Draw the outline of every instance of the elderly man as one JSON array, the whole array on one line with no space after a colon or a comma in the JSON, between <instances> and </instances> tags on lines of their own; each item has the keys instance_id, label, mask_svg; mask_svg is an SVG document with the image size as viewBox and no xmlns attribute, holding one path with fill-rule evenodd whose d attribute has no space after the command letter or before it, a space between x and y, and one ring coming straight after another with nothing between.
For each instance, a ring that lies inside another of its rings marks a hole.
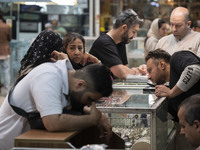
<instances>
[{"instance_id":1,"label":"elderly man","mask_svg":"<svg viewBox=\"0 0 200 150\"><path fill-rule=\"evenodd\" d=\"M138 16L132 9L129 9L124 11L117 17L112 29L106 34L100 36L93 44L89 52L91 54L99 59L104 64L108 66L115 77L120 78L126 78L128 74L136 75L137 74L142 73L140 74L145 74L146 73L145 69L147 68L145 67L144 66L144 71L141 65L140 69L134 68L128 68L127 64L128 64L125 44L127 44L132 40L130 39L135 38L139 29L139 25L143 22L142 21Z\"/></svg>"},{"instance_id":2,"label":"elderly man","mask_svg":"<svg viewBox=\"0 0 200 150\"><path fill-rule=\"evenodd\" d=\"M200 150L200 94L196 94L184 100L181 104L178 112L179 122L181 125L181 129L180 134L186 135L185 136L186 138L195 149L196 147L196 150Z\"/></svg>"},{"instance_id":3,"label":"elderly man","mask_svg":"<svg viewBox=\"0 0 200 150\"><path fill-rule=\"evenodd\" d=\"M172 29L172 31L173 33L160 39L156 47L156 49L160 48L167 51L170 55L171 55L176 52L182 50L187 50L192 52L198 56L200 56L200 33L198 32L193 31L190 27L191 23L189 16L189 10L183 7L176 7L172 12L170 18L170 22Z\"/></svg>"}]
</instances>

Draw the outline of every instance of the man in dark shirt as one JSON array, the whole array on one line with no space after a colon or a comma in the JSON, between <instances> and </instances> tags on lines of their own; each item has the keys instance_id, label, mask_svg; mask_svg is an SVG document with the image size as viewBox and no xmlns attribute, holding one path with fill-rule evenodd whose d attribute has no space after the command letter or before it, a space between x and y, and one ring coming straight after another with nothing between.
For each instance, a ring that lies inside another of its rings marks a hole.
<instances>
[{"instance_id":1,"label":"man in dark shirt","mask_svg":"<svg viewBox=\"0 0 200 150\"><path fill-rule=\"evenodd\" d=\"M200 93L200 58L193 53L187 50L183 50L176 52L171 56L168 52L160 49L156 49L155 51L150 51L146 57L145 60L147 64L147 70L149 74L148 77L152 82L156 84L155 94L159 97L167 97L168 105L168 112L172 115L175 122L176 132L175 141L177 150L191 150L193 149L187 141L184 136L185 135L180 135L181 129L177 115L179 106L184 99L190 96L195 94ZM169 82L169 88L162 84Z\"/></svg>"},{"instance_id":2,"label":"man in dark shirt","mask_svg":"<svg viewBox=\"0 0 200 150\"><path fill-rule=\"evenodd\" d=\"M189 51L185 50L177 52L175 52L171 57L170 54L165 51L160 49L157 49L154 51L149 52L145 59L145 60L147 64L147 70L149 74L148 77L152 82L156 84L155 94L159 97L167 97L169 100L168 110L172 115L173 116L175 121L178 121L177 112L178 112L178 108L181 102L186 98L197 93L200 93L200 58L193 53ZM169 82L169 88L164 85L163 84L167 82Z\"/></svg>"},{"instance_id":3,"label":"man in dark shirt","mask_svg":"<svg viewBox=\"0 0 200 150\"><path fill-rule=\"evenodd\" d=\"M128 74L129 74L135 75L140 73L145 75L146 71L144 66L144 71L141 65L140 69L136 68L128 68L128 64L125 44L128 44L132 38L135 38L139 29L139 25L143 22L142 21L138 16L132 9L128 9L121 13L116 19L116 21L111 30L106 34L100 36L93 44L91 48L89 53L93 55L99 59L104 64L108 66L115 77L120 78L126 78Z\"/></svg>"}]
</instances>

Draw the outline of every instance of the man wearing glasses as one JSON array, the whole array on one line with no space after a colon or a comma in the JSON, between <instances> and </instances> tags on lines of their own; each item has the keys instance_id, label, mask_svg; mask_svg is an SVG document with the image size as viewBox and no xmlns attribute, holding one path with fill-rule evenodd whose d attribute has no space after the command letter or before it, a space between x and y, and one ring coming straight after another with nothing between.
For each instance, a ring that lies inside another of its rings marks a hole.
<instances>
[{"instance_id":1,"label":"man wearing glasses","mask_svg":"<svg viewBox=\"0 0 200 150\"><path fill-rule=\"evenodd\" d=\"M142 74L146 74L145 67L142 66L138 68L128 68L128 64L125 44L128 44L131 40L131 39L135 38L139 29L139 25L144 21L138 17L137 13L136 13L131 9L129 9L124 11L117 17L112 29L107 33L103 35L96 39L91 48L89 53L93 55L99 59L104 64L108 66L115 77L125 79L129 73L130 74L135 75L140 73Z\"/></svg>"}]
</instances>

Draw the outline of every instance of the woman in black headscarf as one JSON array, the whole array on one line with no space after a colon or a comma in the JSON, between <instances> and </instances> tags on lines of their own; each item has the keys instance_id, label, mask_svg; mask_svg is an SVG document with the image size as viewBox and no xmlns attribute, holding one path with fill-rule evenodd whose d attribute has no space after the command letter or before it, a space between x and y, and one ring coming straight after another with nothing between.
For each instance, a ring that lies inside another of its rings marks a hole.
<instances>
[{"instance_id":1,"label":"woman in black headscarf","mask_svg":"<svg viewBox=\"0 0 200 150\"><path fill-rule=\"evenodd\" d=\"M61 51L61 49L63 44L61 37L56 33L52 31L44 30L38 35L28 50L24 57L21 61L21 65L20 69L18 73L18 77L19 77L28 73L35 67L45 62L50 62L51 60L51 54L54 50Z\"/></svg>"}]
</instances>

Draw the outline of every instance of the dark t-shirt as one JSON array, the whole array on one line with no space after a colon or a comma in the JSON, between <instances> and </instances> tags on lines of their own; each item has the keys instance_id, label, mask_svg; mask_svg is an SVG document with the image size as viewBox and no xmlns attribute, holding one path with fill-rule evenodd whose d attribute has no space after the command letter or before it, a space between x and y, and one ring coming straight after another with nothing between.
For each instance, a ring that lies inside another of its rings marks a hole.
<instances>
[{"instance_id":1,"label":"dark t-shirt","mask_svg":"<svg viewBox=\"0 0 200 150\"><path fill-rule=\"evenodd\" d=\"M109 67L109 68L113 66L121 64L126 65L128 64L127 58L126 51L125 43L123 43L115 44L114 40L109 36L106 34L102 35L100 37L96 39L91 48L89 52L91 54L98 58L102 63L103 64Z\"/></svg>"},{"instance_id":2,"label":"dark t-shirt","mask_svg":"<svg viewBox=\"0 0 200 150\"><path fill-rule=\"evenodd\" d=\"M72 65L75 70L82 69L84 66L81 64L80 63L78 64L70 60L70 61ZM92 64L91 62L88 62L84 65L86 66Z\"/></svg>"},{"instance_id":3,"label":"dark t-shirt","mask_svg":"<svg viewBox=\"0 0 200 150\"><path fill-rule=\"evenodd\" d=\"M179 79L182 73L187 66L195 64L200 64L200 58L193 53L189 51L180 51L173 54L170 61L170 89L171 89L175 86ZM178 122L177 112L178 114L178 108L181 102L186 98L197 93L200 93L200 79L191 89L176 97L172 99L169 99L169 105L168 109L170 113L174 116L176 122L177 120ZM190 77L191 76L188 76L188 81Z\"/></svg>"}]
</instances>

